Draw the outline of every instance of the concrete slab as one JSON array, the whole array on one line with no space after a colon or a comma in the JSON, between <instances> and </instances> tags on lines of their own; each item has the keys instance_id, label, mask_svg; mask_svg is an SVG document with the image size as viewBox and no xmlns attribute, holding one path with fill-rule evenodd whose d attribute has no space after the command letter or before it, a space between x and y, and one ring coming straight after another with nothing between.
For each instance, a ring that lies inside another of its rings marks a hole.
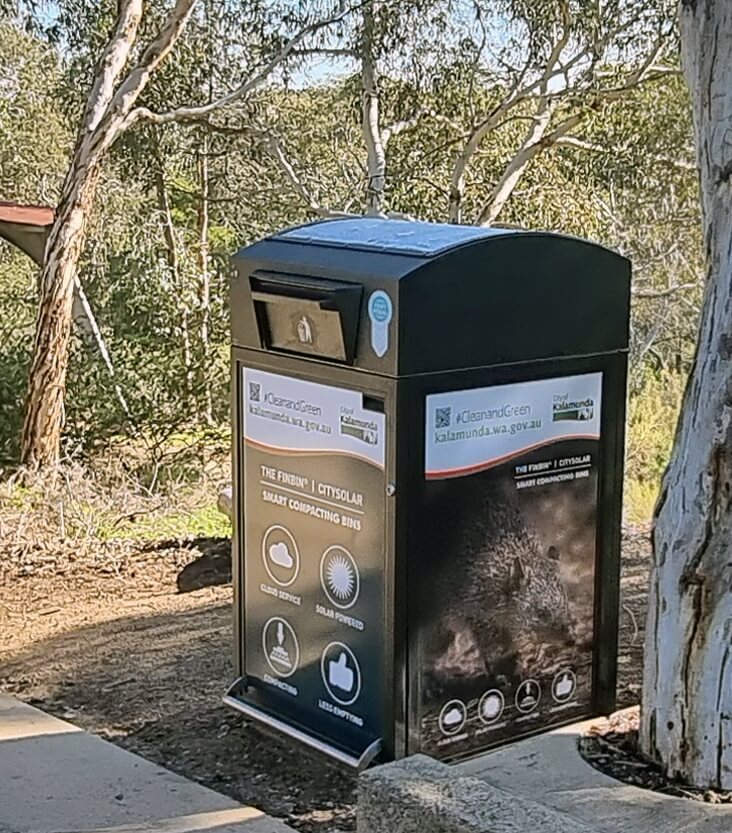
<instances>
[{"instance_id":1,"label":"concrete slab","mask_svg":"<svg viewBox=\"0 0 732 833\"><path fill-rule=\"evenodd\" d=\"M291 828L253 808L247 807L184 778L12 698L0 694L0 833L193 833L199 831L214 831L218 833L292 833Z\"/></svg>"},{"instance_id":2,"label":"concrete slab","mask_svg":"<svg viewBox=\"0 0 732 833\"><path fill-rule=\"evenodd\" d=\"M624 784L597 771L583 760L578 751L578 739L598 720L593 720L558 729L489 753L455 767L457 774L476 777L516 795L526 797L562 812L580 822L591 825L599 833L648 833L653 830L668 833L732 833L732 808L728 805L714 805L681 798L670 797Z\"/></svg>"},{"instance_id":3,"label":"concrete slab","mask_svg":"<svg viewBox=\"0 0 732 833\"><path fill-rule=\"evenodd\" d=\"M482 780L467 776L457 776L451 767L422 755L416 755L363 773L359 776L357 819L357 833L596 833L595 829L543 805L492 786Z\"/></svg>"}]
</instances>

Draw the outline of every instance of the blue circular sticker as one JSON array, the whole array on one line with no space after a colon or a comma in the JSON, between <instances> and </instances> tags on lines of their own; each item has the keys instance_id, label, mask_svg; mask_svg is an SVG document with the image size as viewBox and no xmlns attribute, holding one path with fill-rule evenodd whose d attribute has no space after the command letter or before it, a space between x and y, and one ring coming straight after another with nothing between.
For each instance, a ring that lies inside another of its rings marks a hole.
<instances>
[{"instance_id":1,"label":"blue circular sticker","mask_svg":"<svg viewBox=\"0 0 732 833\"><path fill-rule=\"evenodd\" d=\"M386 292L378 290L371 294L368 305L369 316L372 321L381 324L386 324L391 320L393 310L391 300Z\"/></svg>"}]
</instances>

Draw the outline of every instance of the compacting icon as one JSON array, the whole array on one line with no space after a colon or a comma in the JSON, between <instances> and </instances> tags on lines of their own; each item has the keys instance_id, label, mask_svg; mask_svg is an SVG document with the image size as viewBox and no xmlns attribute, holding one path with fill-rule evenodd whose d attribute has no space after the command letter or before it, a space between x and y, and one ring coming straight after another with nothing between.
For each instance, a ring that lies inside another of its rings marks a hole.
<instances>
[{"instance_id":1,"label":"compacting icon","mask_svg":"<svg viewBox=\"0 0 732 833\"><path fill-rule=\"evenodd\" d=\"M541 687L537 680L530 679L523 682L516 691L515 700L516 707L521 714L528 714L534 711L538 706L541 699Z\"/></svg>"},{"instance_id":2,"label":"compacting icon","mask_svg":"<svg viewBox=\"0 0 732 833\"><path fill-rule=\"evenodd\" d=\"M300 651L297 637L292 627L285 619L278 617L273 617L266 622L262 632L262 646L267 663L273 672L280 677L288 677L296 671L299 661Z\"/></svg>"},{"instance_id":3,"label":"compacting icon","mask_svg":"<svg viewBox=\"0 0 732 833\"><path fill-rule=\"evenodd\" d=\"M357 700L361 692L361 669L353 652L346 644L339 642L331 642L323 652L321 660L321 673L324 684L331 698L342 705L350 705Z\"/></svg>"},{"instance_id":4,"label":"compacting icon","mask_svg":"<svg viewBox=\"0 0 732 833\"><path fill-rule=\"evenodd\" d=\"M360 579L358 570L355 560L349 551L337 544L328 548L323 554L320 565L321 584L326 595L331 603L338 608L347 609L354 605L358 597L360 589Z\"/></svg>"}]
</instances>

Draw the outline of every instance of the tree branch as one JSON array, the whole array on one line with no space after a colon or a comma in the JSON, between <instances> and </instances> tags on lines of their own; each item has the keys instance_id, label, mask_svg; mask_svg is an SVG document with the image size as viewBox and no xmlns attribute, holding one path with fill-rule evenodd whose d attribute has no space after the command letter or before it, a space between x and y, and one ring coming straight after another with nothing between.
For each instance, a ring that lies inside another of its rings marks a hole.
<instances>
[{"instance_id":1,"label":"tree branch","mask_svg":"<svg viewBox=\"0 0 732 833\"><path fill-rule=\"evenodd\" d=\"M626 148L615 146L599 145L575 136L563 136L554 145L558 147L572 147L602 154L611 154L616 156L627 151L627 146ZM694 171L698 168L695 163L690 161L661 154L651 154L652 160L660 163L669 165L680 170L690 171Z\"/></svg>"},{"instance_id":2,"label":"tree branch","mask_svg":"<svg viewBox=\"0 0 732 833\"><path fill-rule=\"evenodd\" d=\"M308 207L312 213L319 217L326 218L339 218L357 216L346 212L334 211L321 206L306 187L296 172L293 166L286 156L278 139L273 136L269 136L265 143L267 150L276 161L297 194Z\"/></svg>"},{"instance_id":3,"label":"tree branch","mask_svg":"<svg viewBox=\"0 0 732 833\"><path fill-rule=\"evenodd\" d=\"M119 384L108 348L87 296L77 274L74 280L74 287L75 299L78 303L80 316L83 322L83 329L86 335L95 342L114 388L115 394L126 416L131 420L131 415L127 401ZM77 325L80 323L77 318Z\"/></svg>"},{"instance_id":4,"label":"tree branch","mask_svg":"<svg viewBox=\"0 0 732 833\"><path fill-rule=\"evenodd\" d=\"M561 0L563 23L561 32L546 62L544 71L539 78L521 87L522 74L510 92L504 98L472 133L454 162L449 201L448 218L450 222L457 223L461 218L461 206L464 189L464 178L467 165L488 133L493 130L509 111L532 94L534 90L539 89L543 100L546 96L550 81L558 74L567 73L569 68L586 50L576 55L569 63L557 68L560 57L569 42L572 31L571 25L572 21L567 0Z\"/></svg>"},{"instance_id":5,"label":"tree branch","mask_svg":"<svg viewBox=\"0 0 732 833\"><path fill-rule=\"evenodd\" d=\"M370 1L363 6L363 23L360 47L362 94L362 133L367 152L366 214L379 215L383 213L386 176L386 160L385 141L382 136L380 125L380 106L376 64L374 54L375 0Z\"/></svg>"},{"instance_id":6,"label":"tree branch","mask_svg":"<svg viewBox=\"0 0 732 833\"><path fill-rule=\"evenodd\" d=\"M552 112L552 107L546 98L539 104L532 123L519 149L507 166L488 199L479 213L478 224L485 226L490 225L495 221L513 192L521 177L531 161L541 149L542 142L550 123Z\"/></svg>"},{"instance_id":7,"label":"tree branch","mask_svg":"<svg viewBox=\"0 0 732 833\"><path fill-rule=\"evenodd\" d=\"M579 103L578 112L564 119L550 134L545 134L549 122L551 101L567 97L567 91L555 95L548 92L548 78L555 69L549 62L539 89L542 93L534 123L514 157L506 168L489 199L480 212L478 219L479 225L490 225L495 221L532 160L544 150L557 144L571 130L581 122L589 110L619 99L630 90L652 77L650 72L664 44L664 40L659 38L652 49L638 68L629 74L624 85L608 90L599 90ZM568 42L570 18L565 6L563 35L553 49L550 58L556 65L563 50L562 41Z\"/></svg>"},{"instance_id":8,"label":"tree branch","mask_svg":"<svg viewBox=\"0 0 732 833\"><path fill-rule=\"evenodd\" d=\"M298 45L309 36L344 19L352 10L350 6L335 15L305 26L287 41L280 51L255 74L232 91L204 105L191 107L179 107L166 112L156 113L144 107L136 108L129 113L125 128L140 119L157 124L162 124L170 122L193 121L201 119L216 111L226 107L241 99L260 86L269 78L273 71L287 59Z\"/></svg>"},{"instance_id":9,"label":"tree branch","mask_svg":"<svg viewBox=\"0 0 732 833\"><path fill-rule=\"evenodd\" d=\"M107 111L110 121L114 121L114 117L118 115L122 118L121 123L111 130L107 138L107 145L111 144L119 133L127 129L134 120L130 117L136 112L132 109L136 101L147 85L153 73L174 47L190 17L197 0L177 0L156 38L147 46L138 62L130 71L115 93Z\"/></svg>"},{"instance_id":10,"label":"tree branch","mask_svg":"<svg viewBox=\"0 0 732 833\"><path fill-rule=\"evenodd\" d=\"M421 119L425 117L430 111L426 109L420 109L416 114L409 118L394 122L381 130L382 144L386 146L392 137L400 133L413 128L417 126Z\"/></svg>"},{"instance_id":11,"label":"tree branch","mask_svg":"<svg viewBox=\"0 0 732 833\"><path fill-rule=\"evenodd\" d=\"M354 58L358 57L356 50L346 47L342 48L332 47L305 47L303 48L293 49L290 54L295 57L303 56L318 55L333 57L347 57Z\"/></svg>"},{"instance_id":12,"label":"tree branch","mask_svg":"<svg viewBox=\"0 0 732 833\"><path fill-rule=\"evenodd\" d=\"M677 284L669 287L663 290L637 289L633 288L631 293L633 297L647 299L652 298L656 299L661 298L665 298L685 290L699 287L699 282L688 282L690 283Z\"/></svg>"},{"instance_id":13,"label":"tree branch","mask_svg":"<svg viewBox=\"0 0 732 833\"><path fill-rule=\"evenodd\" d=\"M82 123L84 132L93 132L99 124L114 93L114 86L128 59L137 34L143 11L143 0L125 0L121 3L115 31L108 42L98 62L93 85L87 99L87 103Z\"/></svg>"}]
</instances>

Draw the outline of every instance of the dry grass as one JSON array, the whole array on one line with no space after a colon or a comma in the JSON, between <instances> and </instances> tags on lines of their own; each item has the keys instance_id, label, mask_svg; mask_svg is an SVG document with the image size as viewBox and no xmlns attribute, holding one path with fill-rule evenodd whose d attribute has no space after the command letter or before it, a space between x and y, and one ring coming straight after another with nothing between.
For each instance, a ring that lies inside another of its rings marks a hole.
<instances>
[{"instance_id":1,"label":"dry grass","mask_svg":"<svg viewBox=\"0 0 732 833\"><path fill-rule=\"evenodd\" d=\"M229 478L228 457L218 449L182 446L153 461L133 447L127 449L125 454L109 453L83 465L67 461L42 475L20 470L0 483L0 582L11 575L20 576L73 569L74 565L115 571L120 569L127 553L145 543L167 539L180 541L200 537L223 537L230 533L228 521L215 509L218 488Z\"/></svg>"}]
</instances>

